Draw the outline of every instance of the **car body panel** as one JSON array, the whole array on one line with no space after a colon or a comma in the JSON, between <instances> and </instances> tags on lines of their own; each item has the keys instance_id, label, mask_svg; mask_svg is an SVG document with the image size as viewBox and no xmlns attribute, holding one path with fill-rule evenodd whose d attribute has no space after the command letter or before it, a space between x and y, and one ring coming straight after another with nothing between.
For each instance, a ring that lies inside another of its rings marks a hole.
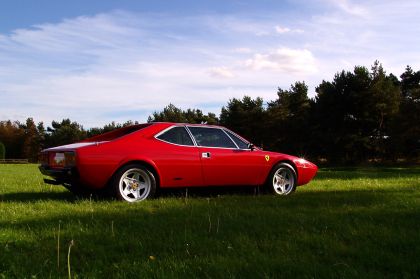
<instances>
[{"instance_id":1,"label":"car body panel","mask_svg":"<svg viewBox=\"0 0 420 279\"><path fill-rule=\"evenodd\" d=\"M307 184L316 175L317 167L313 164L300 158L280 153L265 151L258 148L250 149L208 147L180 145L159 140L156 136L173 126L192 127L211 127L221 129L226 129L218 126L194 124L162 123L155 123L128 127L88 139L78 143L46 149L41 152L51 157L61 152L75 152L75 166L55 168L50 164L51 159L47 162L43 162L40 167L42 172L55 178L58 182L69 183L77 182L90 188L97 189L106 187L118 169L127 164L134 163L140 163L145 165L155 174L159 187L183 187L237 185L263 185L274 166L281 162L289 163L295 170L297 174L297 185ZM71 181L66 179L66 173L71 173ZM202 155L210 153L209 157ZM56 174L62 169L62 174Z\"/></svg>"},{"instance_id":2,"label":"car body panel","mask_svg":"<svg viewBox=\"0 0 420 279\"><path fill-rule=\"evenodd\" d=\"M194 146L187 146L175 145L155 139L151 139L150 145L152 145L153 149L151 148L143 151L146 156L153 158L153 162L157 165L160 172L160 178L161 176L160 185L162 187L176 187L184 185L191 186L199 186L203 185L201 162L199 156L198 148Z\"/></svg>"},{"instance_id":3,"label":"car body panel","mask_svg":"<svg viewBox=\"0 0 420 279\"><path fill-rule=\"evenodd\" d=\"M221 148L199 147L203 171L203 177L205 185L210 185L214 186L221 185L257 185L265 164L264 156L257 151L235 149Z\"/></svg>"}]
</instances>

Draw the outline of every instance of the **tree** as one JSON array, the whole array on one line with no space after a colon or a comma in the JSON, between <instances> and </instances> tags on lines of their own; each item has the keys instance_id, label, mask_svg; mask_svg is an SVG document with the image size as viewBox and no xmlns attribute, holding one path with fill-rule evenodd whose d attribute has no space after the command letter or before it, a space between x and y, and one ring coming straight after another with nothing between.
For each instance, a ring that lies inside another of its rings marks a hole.
<instances>
[{"instance_id":1,"label":"tree","mask_svg":"<svg viewBox=\"0 0 420 279\"><path fill-rule=\"evenodd\" d=\"M24 140L24 131L20 128L21 123L17 121L13 122L9 120L7 121L0 121L0 140L5 146L7 151L6 158L20 159L25 158L22 153L22 149Z\"/></svg>"},{"instance_id":2,"label":"tree","mask_svg":"<svg viewBox=\"0 0 420 279\"><path fill-rule=\"evenodd\" d=\"M373 152L375 157L384 158L388 155L387 144L389 142L390 130L390 126L394 117L397 115L400 105L400 99L401 91L392 74L388 76L383 69L381 64L376 60L371 70L370 101L368 104L370 108L370 119L374 127L373 130L373 134L371 138L371 149Z\"/></svg>"},{"instance_id":3,"label":"tree","mask_svg":"<svg viewBox=\"0 0 420 279\"><path fill-rule=\"evenodd\" d=\"M6 149L5 150L5 146L1 141L0 144L0 159L5 159Z\"/></svg>"},{"instance_id":4,"label":"tree","mask_svg":"<svg viewBox=\"0 0 420 279\"><path fill-rule=\"evenodd\" d=\"M32 118L28 118L25 124L20 124L20 128L23 130L24 134L22 150L22 156L26 158L31 162L37 162L38 158L38 155L42 148L42 143L44 138L45 130L42 122L37 125L34 122Z\"/></svg>"},{"instance_id":5,"label":"tree","mask_svg":"<svg viewBox=\"0 0 420 279\"><path fill-rule=\"evenodd\" d=\"M279 87L277 93L278 99L268 103L267 114L267 120L264 122L267 127L265 135L266 141L271 149L278 150L294 154L303 155L309 154L308 143L309 124L308 120L310 108L310 101L307 94L308 92L308 88L305 82L297 82L291 86L289 90L284 90Z\"/></svg>"},{"instance_id":6,"label":"tree","mask_svg":"<svg viewBox=\"0 0 420 279\"><path fill-rule=\"evenodd\" d=\"M420 75L420 71L414 72L410 66L407 66L404 73L401 76L401 101L398 115L395 117L393 124L391 138L392 143L390 146L395 154L395 157L402 157L414 161L418 160L420 156Z\"/></svg>"},{"instance_id":7,"label":"tree","mask_svg":"<svg viewBox=\"0 0 420 279\"><path fill-rule=\"evenodd\" d=\"M52 121L52 127L47 127L47 132L45 138L45 144L47 147L56 146L72 143L85 139L88 135L81 125L76 122L73 122L69 119L64 119L60 122Z\"/></svg>"},{"instance_id":8,"label":"tree","mask_svg":"<svg viewBox=\"0 0 420 279\"><path fill-rule=\"evenodd\" d=\"M254 143L263 145L263 136L265 128L263 127L262 123L264 123L266 111L263 106L263 99L259 97L253 99L248 96L244 96L242 100L234 98L229 101L226 107L221 108L220 123L225 126L237 132L246 138L254 142Z\"/></svg>"},{"instance_id":9,"label":"tree","mask_svg":"<svg viewBox=\"0 0 420 279\"><path fill-rule=\"evenodd\" d=\"M341 72L336 74L332 82L323 81L316 89L317 95L313 104L311 114L314 120L313 132L315 146L320 152L322 157L328 157L335 162L355 162L365 160L373 157L384 156L386 144L384 142L388 137L388 126L393 116L398 112L400 91L394 77L386 74L379 62L375 61L370 73L366 67L356 66L353 72Z\"/></svg>"},{"instance_id":10,"label":"tree","mask_svg":"<svg viewBox=\"0 0 420 279\"><path fill-rule=\"evenodd\" d=\"M158 112L154 112L151 117L150 115L148 118L148 122L166 122L183 123L187 122L186 118L184 115L182 110L171 103L162 110L164 111Z\"/></svg>"},{"instance_id":11,"label":"tree","mask_svg":"<svg viewBox=\"0 0 420 279\"><path fill-rule=\"evenodd\" d=\"M184 111L172 104L170 104L164 108L163 111L157 112L155 111L152 115L148 117L148 123L155 122L164 122L185 123L199 123L218 124L218 119L214 113L209 113L205 116L202 111L198 109L188 109Z\"/></svg>"},{"instance_id":12,"label":"tree","mask_svg":"<svg viewBox=\"0 0 420 279\"><path fill-rule=\"evenodd\" d=\"M205 116L202 111L198 109L188 109L185 111L183 111L183 115L185 116L187 124L188 123L199 123L216 124L218 123L218 119L214 113L209 113Z\"/></svg>"},{"instance_id":13,"label":"tree","mask_svg":"<svg viewBox=\"0 0 420 279\"><path fill-rule=\"evenodd\" d=\"M113 122L110 123L105 125L101 128L92 128L87 131L86 134L87 137L92 137L101 134L105 133L124 127L136 124L138 124L138 122L136 121L134 122L130 121L126 121L126 122L122 124Z\"/></svg>"}]
</instances>

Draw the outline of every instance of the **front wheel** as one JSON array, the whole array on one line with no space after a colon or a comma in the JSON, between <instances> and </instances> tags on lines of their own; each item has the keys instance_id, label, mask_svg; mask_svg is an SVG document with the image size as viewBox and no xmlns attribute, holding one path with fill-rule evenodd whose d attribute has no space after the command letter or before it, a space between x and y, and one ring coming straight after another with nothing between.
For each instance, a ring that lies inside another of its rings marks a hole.
<instances>
[{"instance_id":1,"label":"front wheel","mask_svg":"<svg viewBox=\"0 0 420 279\"><path fill-rule=\"evenodd\" d=\"M286 163L280 163L275 166L271 172L267 182L269 188L274 194L283 196L291 194L295 191L297 182L296 173L293 167Z\"/></svg>"},{"instance_id":2,"label":"front wheel","mask_svg":"<svg viewBox=\"0 0 420 279\"><path fill-rule=\"evenodd\" d=\"M156 191L156 181L153 173L148 170L144 167L140 165L127 165L119 170L115 175L113 180L112 187L114 191L114 195L117 199L129 202L136 202L144 200L153 197Z\"/></svg>"}]
</instances>

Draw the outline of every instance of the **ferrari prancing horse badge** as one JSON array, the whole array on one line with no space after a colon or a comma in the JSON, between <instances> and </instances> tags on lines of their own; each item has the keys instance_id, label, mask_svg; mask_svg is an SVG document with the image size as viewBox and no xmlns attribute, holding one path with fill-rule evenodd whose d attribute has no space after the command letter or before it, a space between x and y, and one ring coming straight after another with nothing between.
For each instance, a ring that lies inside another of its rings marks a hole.
<instances>
[{"instance_id":1,"label":"ferrari prancing horse badge","mask_svg":"<svg viewBox=\"0 0 420 279\"><path fill-rule=\"evenodd\" d=\"M269 155L265 155L265 160L268 162L270 160L270 156Z\"/></svg>"}]
</instances>

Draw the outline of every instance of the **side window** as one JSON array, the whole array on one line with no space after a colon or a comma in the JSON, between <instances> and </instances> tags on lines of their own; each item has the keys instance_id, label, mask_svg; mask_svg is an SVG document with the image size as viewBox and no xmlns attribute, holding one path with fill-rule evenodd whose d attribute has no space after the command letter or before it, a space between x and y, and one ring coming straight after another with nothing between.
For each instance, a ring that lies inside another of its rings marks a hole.
<instances>
[{"instance_id":1,"label":"side window","mask_svg":"<svg viewBox=\"0 0 420 279\"><path fill-rule=\"evenodd\" d=\"M236 147L235 145L232 141L221 129L215 128L190 127L188 127L191 132L193 135L198 145L202 146L211 147L237 148Z\"/></svg>"},{"instance_id":2,"label":"side window","mask_svg":"<svg viewBox=\"0 0 420 279\"><path fill-rule=\"evenodd\" d=\"M194 145L191 138L185 128L180 126L178 126L170 129L157 137L158 139L171 143L182 145L192 146Z\"/></svg>"},{"instance_id":3,"label":"side window","mask_svg":"<svg viewBox=\"0 0 420 279\"><path fill-rule=\"evenodd\" d=\"M233 140L238 146L241 149L248 149L248 143L243 140L234 134L230 131L229 130L225 130Z\"/></svg>"}]
</instances>

